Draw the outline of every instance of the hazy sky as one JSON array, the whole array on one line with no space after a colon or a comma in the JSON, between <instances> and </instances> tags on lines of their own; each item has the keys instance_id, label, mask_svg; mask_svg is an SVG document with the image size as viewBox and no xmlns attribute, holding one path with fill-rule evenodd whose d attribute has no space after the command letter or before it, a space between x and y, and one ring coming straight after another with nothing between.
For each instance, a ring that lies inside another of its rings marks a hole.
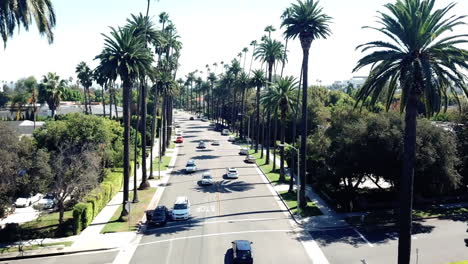
<instances>
[{"instance_id":1,"label":"hazy sky","mask_svg":"<svg viewBox=\"0 0 468 264\"><path fill-rule=\"evenodd\" d=\"M109 26L122 26L130 15L146 11L146 0L53 0L57 16L57 24L54 43L50 45L33 30L27 33L23 30L8 41L6 50L0 50L0 80L14 81L22 77L33 75L39 78L48 72L55 72L63 78L76 77L75 68L80 61L84 61L95 67L97 62L92 59L103 49L103 38L100 33L109 33ZM286 0L162 0L158 1L152 0L150 14L157 22L157 16L161 11L166 11L176 26L183 45L180 61L181 66L178 77L184 77L188 72L198 69L206 72L205 65L223 61L228 64L244 47L249 48L246 68L248 68L252 49L249 45L252 40L258 40L265 34L264 29L267 25L273 25L277 30L271 37L283 40L283 31L280 27L280 15L294 1ZM356 45L372 40L383 38L371 30L360 29L365 25L375 25L377 11L384 11L383 5L393 0L323 0L319 3L324 7L324 12L333 18L331 29L333 34L327 39L313 42L310 55L309 82L314 84L318 78L325 84L338 80L346 80L355 75L367 75L366 70L353 74L352 70L361 54L355 50ZM288 44L288 52L289 61L285 69L285 74L298 76L302 57L299 40L295 39ZM468 0L454 0L459 5L453 10L455 14L464 15L468 14ZM447 5L451 0L437 0L438 6ZM468 27L459 27L458 33L468 33ZM254 64L255 69L260 64Z\"/></svg>"}]
</instances>

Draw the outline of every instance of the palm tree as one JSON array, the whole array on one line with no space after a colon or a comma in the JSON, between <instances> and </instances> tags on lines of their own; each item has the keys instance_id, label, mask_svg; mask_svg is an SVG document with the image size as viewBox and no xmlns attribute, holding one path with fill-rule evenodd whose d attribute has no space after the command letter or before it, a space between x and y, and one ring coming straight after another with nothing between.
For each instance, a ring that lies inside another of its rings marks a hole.
<instances>
[{"instance_id":1,"label":"palm tree","mask_svg":"<svg viewBox=\"0 0 468 264\"><path fill-rule=\"evenodd\" d=\"M232 96L231 114L231 118L230 125L232 126L232 130L235 130L235 124L237 116L237 86L235 82L237 80L238 76L238 75L241 71L242 70L239 62L235 59L231 61L231 65L229 68L229 72L232 73L233 78L231 84L230 82L229 88L233 88L232 89L233 98Z\"/></svg>"},{"instance_id":2,"label":"palm tree","mask_svg":"<svg viewBox=\"0 0 468 264\"><path fill-rule=\"evenodd\" d=\"M244 47L242 51L244 54L244 58L243 71L245 71L245 65L247 56L248 48L246 47Z\"/></svg>"},{"instance_id":3,"label":"palm tree","mask_svg":"<svg viewBox=\"0 0 468 264\"><path fill-rule=\"evenodd\" d=\"M39 93L43 95L52 113L52 117L55 117L56 111L57 108L60 104L66 83L66 80L61 80L59 76L54 73L49 72L43 78L39 87Z\"/></svg>"},{"instance_id":4,"label":"palm tree","mask_svg":"<svg viewBox=\"0 0 468 264\"><path fill-rule=\"evenodd\" d=\"M268 25L270 26L265 27L264 31L267 32L268 32L268 39L272 40L271 39L271 32L277 31L276 30L272 25Z\"/></svg>"},{"instance_id":5,"label":"palm tree","mask_svg":"<svg viewBox=\"0 0 468 264\"><path fill-rule=\"evenodd\" d=\"M280 113L279 117L281 122L280 126L281 128L281 133L280 137L281 143L280 154L281 158L280 165L280 176L279 181L281 182L285 181L284 166L284 150L285 134L286 120L287 116L293 109L296 104L297 99L295 93L297 89L297 82L294 77L290 76L290 77L281 78L274 83L263 95L262 98L262 103L273 108L274 110L278 109Z\"/></svg>"},{"instance_id":6,"label":"palm tree","mask_svg":"<svg viewBox=\"0 0 468 264\"><path fill-rule=\"evenodd\" d=\"M282 43L276 40L272 40L269 38L265 38L259 45L255 51L255 55L257 59L259 59L263 62L267 62L268 74L268 81L267 86L272 83L273 69L276 62L282 60L284 47ZM266 164L269 164L270 160L270 131L268 131L266 139ZM267 126L270 127L271 121L271 114L268 110L267 115Z\"/></svg>"},{"instance_id":7,"label":"palm tree","mask_svg":"<svg viewBox=\"0 0 468 264\"><path fill-rule=\"evenodd\" d=\"M287 54L288 40L290 39L286 38L285 42L284 55L281 72L280 76L282 77L283 75L284 69L286 64L285 62L287 59ZM291 7L287 8L286 9L283 13L281 17L282 21L292 15L292 11Z\"/></svg>"},{"instance_id":8,"label":"palm tree","mask_svg":"<svg viewBox=\"0 0 468 264\"><path fill-rule=\"evenodd\" d=\"M28 92L31 96L28 100L30 104L31 106L32 104L33 118L33 129L37 128L36 127L36 123L37 111L38 107L37 106L38 98L38 94L37 85L38 87L37 81L34 76L29 76L31 77L26 78L24 84L26 87Z\"/></svg>"},{"instance_id":9,"label":"palm tree","mask_svg":"<svg viewBox=\"0 0 468 264\"><path fill-rule=\"evenodd\" d=\"M256 53L254 53L256 48L257 42L258 41L254 40L252 42L251 40L250 46L253 46L252 50L252 54L249 70L249 77L251 72L253 60L254 58L254 54Z\"/></svg>"},{"instance_id":10,"label":"palm tree","mask_svg":"<svg viewBox=\"0 0 468 264\"><path fill-rule=\"evenodd\" d=\"M241 93L241 110L240 114L241 118L240 123L240 133L239 133L241 138L244 138L244 113L245 99L245 95L247 90L250 86L250 81L247 74L243 71L239 75L238 79L236 81Z\"/></svg>"},{"instance_id":11,"label":"palm tree","mask_svg":"<svg viewBox=\"0 0 468 264\"><path fill-rule=\"evenodd\" d=\"M16 31L15 28L23 26L28 31L31 24L35 22L40 35L46 35L49 43L53 43L54 37L52 30L56 24L56 18L54 9L51 0L31 0L27 1L15 0L4 0L0 5L0 34L4 43L4 47L5 49L8 38L12 37Z\"/></svg>"},{"instance_id":12,"label":"palm tree","mask_svg":"<svg viewBox=\"0 0 468 264\"><path fill-rule=\"evenodd\" d=\"M146 39L135 35L134 29L128 28L119 28L117 29L111 28L110 36L104 35L105 39L105 49L95 58L101 60L104 72L113 72L117 73L123 83L123 102L124 114L123 112L124 124L124 190L123 205L120 219L125 220L128 213L126 206L125 206L128 201L129 193L129 177L130 161L129 157L130 151L130 110L131 90L135 81L139 78L151 72L152 70L151 64L153 61L150 50L146 46Z\"/></svg>"},{"instance_id":13,"label":"palm tree","mask_svg":"<svg viewBox=\"0 0 468 264\"><path fill-rule=\"evenodd\" d=\"M307 127L307 98L308 76L308 65L309 51L312 41L321 38L327 38L331 33L329 26L332 18L323 13L323 9L318 5L319 1L309 0L299 1L296 4L292 4L289 16L285 17L282 22L281 27L286 27L284 34L286 39L299 37L303 53L303 59L302 64L303 74L302 85L303 83L302 96L302 130L300 150L300 154L302 162L300 169L300 175L299 208L304 209L307 204L305 198L306 162Z\"/></svg>"},{"instance_id":14,"label":"palm tree","mask_svg":"<svg viewBox=\"0 0 468 264\"><path fill-rule=\"evenodd\" d=\"M77 77L80 82L83 86L84 90L85 102L85 113L88 114L92 114L90 103L90 88L92 85L93 77L93 73L92 71L86 63L82 61L76 67L75 73L76 72L77 73Z\"/></svg>"},{"instance_id":15,"label":"palm tree","mask_svg":"<svg viewBox=\"0 0 468 264\"><path fill-rule=\"evenodd\" d=\"M211 120L213 118L214 110L214 98L213 94L214 84L217 79L216 74L212 72L211 72L209 76L208 75L208 80L210 84L209 97L208 112L208 116ZM211 108L210 106L211 103Z\"/></svg>"},{"instance_id":16,"label":"palm tree","mask_svg":"<svg viewBox=\"0 0 468 264\"><path fill-rule=\"evenodd\" d=\"M258 148L260 137L260 94L261 88L265 86L266 85L266 81L264 73L262 70L253 70L253 75L251 79L251 85L256 88L256 104L255 102L256 110L255 109L256 117L256 136L255 149L255 153L258 153Z\"/></svg>"},{"instance_id":17,"label":"palm tree","mask_svg":"<svg viewBox=\"0 0 468 264\"><path fill-rule=\"evenodd\" d=\"M373 65L368 78L358 93L357 98L361 102L371 95L371 102L375 103L379 95L384 92L387 96L387 109L396 90L401 88L402 96L401 111L405 111L404 148L400 188L400 206L398 260L398 264L406 264L410 263L412 220L413 183L415 161L416 143L416 125L419 105L424 104L424 112L426 116L431 116L441 110L442 100L446 103L450 92L458 98L458 91L463 91L468 97L468 90L466 84L466 76L462 71L468 69L468 51L454 45L468 43L467 35L448 35L457 25L466 24L461 20L466 16L446 16L449 11L454 8L455 4L450 4L443 8L434 10L435 0L398 0L395 4L385 4L388 14L380 12L379 24L380 28L368 27L386 35L389 39L374 41L358 46L362 51L371 50L376 51L361 58L353 71L356 71L367 65Z\"/></svg>"},{"instance_id":18,"label":"palm tree","mask_svg":"<svg viewBox=\"0 0 468 264\"><path fill-rule=\"evenodd\" d=\"M102 97L101 95L101 100L103 107L103 116L106 117L105 98L105 91L107 88L108 83L109 81L108 77L104 75L100 66L99 64L94 70L92 75L94 80L101 86L101 91Z\"/></svg>"}]
</instances>

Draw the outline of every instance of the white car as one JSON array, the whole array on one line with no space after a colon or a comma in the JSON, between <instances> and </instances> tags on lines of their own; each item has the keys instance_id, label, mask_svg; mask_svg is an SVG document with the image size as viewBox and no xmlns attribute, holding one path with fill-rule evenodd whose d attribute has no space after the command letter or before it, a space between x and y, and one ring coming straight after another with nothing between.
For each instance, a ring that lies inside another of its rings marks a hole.
<instances>
[{"instance_id":1,"label":"white car","mask_svg":"<svg viewBox=\"0 0 468 264\"><path fill-rule=\"evenodd\" d=\"M172 210L172 219L175 220L185 220L189 218L190 216L190 203L187 197L183 196L179 196L181 197L177 197Z\"/></svg>"},{"instance_id":2,"label":"white car","mask_svg":"<svg viewBox=\"0 0 468 264\"><path fill-rule=\"evenodd\" d=\"M212 143L213 146L219 146L220 144L221 143L217 140L214 140Z\"/></svg>"},{"instance_id":3,"label":"white car","mask_svg":"<svg viewBox=\"0 0 468 264\"><path fill-rule=\"evenodd\" d=\"M201 149L205 149L206 147L206 145L204 141L200 141L197 147L197 148Z\"/></svg>"},{"instance_id":4,"label":"white car","mask_svg":"<svg viewBox=\"0 0 468 264\"><path fill-rule=\"evenodd\" d=\"M33 196L27 195L20 196L15 202L15 206L18 207L27 207L37 202L42 198L42 194L37 194Z\"/></svg>"},{"instance_id":5,"label":"white car","mask_svg":"<svg viewBox=\"0 0 468 264\"><path fill-rule=\"evenodd\" d=\"M202 118L201 116L201 121L205 122L208 121L208 118L204 116Z\"/></svg>"},{"instance_id":6,"label":"white car","mask_svg":"<svg viewBox=\"0 0 468 264\"><path fill-rule=\"evenodd\" d=\"M226 135L226 136L230 134L230 131L227 129L223 129L221 133L221 135Z\"/></svg>"},{"instance_id":7,"label":"white car","mask_svg":"<svg viewBox=\"0 0 468 264\"><path fill-rule=\"evenodd\" d=\"M182 132L180 131L176 131L176 136L182 136Z\"/></svg>"},{"instance_id":8,"label":"white car","mask_svg":"<svg viewBox=\"0 0 468 264\"><path fill-rule=\"evenodd\" d=\"M239 154L242 155L249 155L249 149L247 148L241 148Z\"/></svg>"},{"instance_id":9,"label":"white car","mask_svg":"<svg viewBox=\"0 0 468 264\"><path fill-rule=\"evenodd\" d=\"M43 198L39 200L37 204L34 206L40 209L51 209L55 207L57 201L54 195L52 194L46 194Z\"/></svg>"},{"instance_id":10,"label":"white car","mask_svg":"<svg viewBox=\"0 0 468 264\"><path fill-rule=\"evenodd\" d=\"M235 141L235 137L233 136L229 136L228 141L233 142Z\"/></svg>"},{"instance_id":11,"label":"white car","mask_svg":"<svg viewBox=\"0 0 468 264\"><path fill-rule=\"evenodd\" d=\"M204 185L212 185L214 183L213 178L210 172L204 172L202 175L201 184Z\"/></svg>"},{"instance_id":12,"label":"white car","mask_svg":"<svg viewBox=\"0 0 468 264\"><path fill-rule=\"evenodd\" d=\"M196 165L194 160L189 160L186 165L185 171L188 173L195 172L197 169Z\"/></svg>"},{"instance_id":13,"label":"white car","mask_svg":"<svg viewBox=\"0 0 468 264\"><path fill-rule=\"evenodd\" d=\"M227 168L226 171L226 178L231 179L237 179L238 177L238 170L235 168Z\"/></svg>"}]
</instances>

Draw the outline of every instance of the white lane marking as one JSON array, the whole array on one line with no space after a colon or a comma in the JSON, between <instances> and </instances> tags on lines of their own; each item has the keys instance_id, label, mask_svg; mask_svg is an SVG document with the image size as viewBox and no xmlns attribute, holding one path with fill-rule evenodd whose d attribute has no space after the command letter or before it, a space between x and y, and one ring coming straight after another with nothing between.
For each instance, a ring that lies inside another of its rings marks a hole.
<instances>
[{"instance_id":1,"label":"white lane marking","mask_svg":"<svg viewBox=\"0 0 468 264\"><path fill-rule=\"evenodd\" d=\"M307 254L314 264L330 264L322 251L318 245L313 239L309 232L303 229L300 237L297 233L297 238L303 246ZM288 217L290 225L294 228L298 228L297 224L292 220L287 208L285 206L271 184L269 182L267 178L256 164L254 165L258 173L270 191L277 203L280 208L287 217Z\"/></svg>"},{"instance_id":2,"label":"white lane marking","mask_svg":"<svg viewBox=\"0 0 468 264\"><path fill-rule=\"evenodd\" d=\"M166 255L166 264L170 264L172 261L171 255L173 246L172 240L169 244L169 248Z\"/></svg>"},{"instance_id":3,"label":"white lane marking","mask_svg":"<svg viewBox=\"0 0 468 264\"><path fill-rule=\"evenodd\" d=\"M191 222L184 224L170 225L163 227L159 227L155 230L169 229L172 228L188 226L196 225L203 226L201 225L220 223L227 223L246 222L253 222L262 221L277 220L281 220L285 218L248 218L246 219L229 220L215 221L211 221L197 222L191 223Z\"/></svg>"},{"instance_id":4,"label":"white lane marking","mask_svg":"<svg viewBox=\"0 0 468 264\"><path fill-rule=\"evenodd\" d=\"M213 205L209 206L200 206L195 210L199 213L204 212L206 213L211 212L215 212L216 207Z\"/></svg>"},{"instance_id":5,"label":"white lane marking","mask_svg":"<svg viewBox=\"0 0 468 264\"><path fill-rule=\"evenodd\" d=\"M353 228L352 228L361 238L362 239L371 247L374 247L374 245L367 240L362 233L360 233L357 229Z\"/></svg>"},{"instance_id":6,"label":"white lane marking","mask_svg":"<svg viewBox=\"0 0 468 264\"><path fill-rule=\"evenodd\" d=\"M289 232L293 232L293 230L287 229L281 229L279 230L261 230L241 231L233 232L217 233L200 235L181 237L174 238L168 239L155 241L144 243L139 244L138 246L143 246L147 245L156 244L167 242L182 240L198 238L205 237L221 236L226 235L242 234L255 233L275 233L282 232L286 233Z\"/></svg>"}]
</instances>

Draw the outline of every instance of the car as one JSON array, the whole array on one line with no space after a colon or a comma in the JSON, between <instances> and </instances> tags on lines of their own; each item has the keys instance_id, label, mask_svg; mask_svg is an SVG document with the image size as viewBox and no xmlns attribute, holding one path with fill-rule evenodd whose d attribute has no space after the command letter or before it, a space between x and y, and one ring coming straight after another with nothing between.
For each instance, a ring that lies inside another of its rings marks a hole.
<instances>
[{"instance_id":1,"label":"car","mask_svg":"<svg viewBox=\"0 0 468 264\"><path fill-rule=\"evenodd\" d=\"M251 155L247 155L244 160L246 163L255 163L256 159L255 157Z\"/></svg>"},{"instance_id":2,"label":"car","mask_svg":"<svg viewBox=\"0 0 468 264\"><path fill-rule=\"evenodd\" d=\"M147 225L149 226L164 225L167 223L169 216L170 216L169 211L166 206L162 205L161 206L157 206L154 210L150 210L146 211Z\"/></svg>"},{"instance_id":3,"label":"car","mask_svg":"<svg viewBox=\"0 0 468 264\"><path fill-rule=\"evenodd\" d=\"M15 202L15 206L18 207L27 207L37 202L42 198L42 194L37 194L33 196L29 195L23 195L18 198L17 199Z\"/></svg>"},{"instance_id":4,"label":"car","mask_svg":"<svg viewBox=\"0 0 468 264\"><path fill-rule=\"evenodd\" d=\"M249 153L249 149L247 148L241 148L239 154L242 155L248 155Z\"/></svg>"},{"instance_id":5,"label":"car","mask_svg":"<svg viewBox=\"0 0 468 264\"><path fill-rule=\"evenodd\" d=\"M208 121L208 118L204 116L202 118L201 116L201 121L206 122Z\"/></svg>"},{"instance_id":6,"label":"car","mask_svg":"<svg viewBox=\"0 0 468 264\"><path fill-rule=\"evenodd\" d=\"M253 243L247 240L234 240L236 241L232 241L233 263L236 264L253 264L253 261L252 246L251 246Z\"/></svg>"},{"instance_id":7,"label":"car","mask_svg":"<svg viewBox=\"0 0 468 264\"><path fill-rule=\"evenodd\" d=\"M194 160L189 160L186 165L185 171L188 173L195 172L197 169L196 165Z\"/></svg>"},{"instance_id":8,"label":"car","mask_svg":"<svg viewBox=\"0 0 468 264\"><path fill-rule=\"evenodd\" d=\"M183 196L178 196L180 197L177 197L172 210L172 219L175 220L187 220L190 216L190 203L187 197Z\"/></svg>"},{"instance_id":9,"label":"car","mask_svg":"<svg viewBox=\"0 0 468 264\"><path fill-rule=\"evenodd\" d=\"M238 177L238 170L235 168L227 168L226 171L226 178L231 179L237 179Z\"/></svg>"},{"instance_id":10,"label":"car","mask_svg":"<svg viewBox=\"0 0 468 264\"><path fill-rule=\"evenodd\" d=\"M212 143L213 146L219 146L220 144L221 143L217 140L214 140Z\"/></svg>"},{"instance_id":11,"label":"car","mask_svg":"<svg viewBox=\"0 0 468 264\"><path fill-rule=\"evenodd\" d=\"M235 141L235 137L233 136L229 136L228 141L230 142L234 142Z\"/></svg>"},{"instance_id":12,"label":"car","mask_svg":"<svg viewBox=\"0 0 468 264\"><path fill-rule=\"evenodd\" d=\"M223 129L221 133L221 135L225 135L226 136L230 134L230 131L227 129Z\"/></svg>"},{"instance_id":13,"label":"car","mask_svg":"<svg viewBox=\"0 0 468 264\"><path fill-rule=\"evenodd\" d=\"M215 126L215 123L210 123L209 125L210 127Z\"/></svg>"},{"instance_id":14,"label":"car","mask_svg":"<svg viewBox=\"0 0 468 264\"><path fill-rule=\"evenodd\" d=\"M197 118L200 118L201 117L199 113L197 116Z\"/></svg>"},{"instance_id":15,"label":"car","mask_svg":"<svg viewBox=\"0 0 468 264\"><path fill-rule=\"evenodd\" d=\"M201 185L212 185L214 183L213 178L210 172L205 172L202 174Z\"/></svg>"},{"instance_id":16,"label":"car","mask_svg":"<svg viewBox=\"0 0 468 264\"><path fill-rule=\"evenodd\" d=\"M180 128L180 124L178 123L176 123L175 126L176 128Z\"/></svg>"},{"instance_id":17,"label":"car","mask_svg":"<svg viewBox=\"0 0 468 264\"><path fill-rule=\"evenodd\" d=\"M176 136L182 136L182 132L180 131L176 131Z\"/></svg>"},{"instance_id":18,"label":"car","mask_svg":"<svg viewBox=\"0 0 468 264\"><path fill-rule=\"evenodd\" d=\"M194 117L192 116L188 119L190 120L194 120Z\"/></svg>"},{"instance_id":19,"label":"car","mask_svg":"<svg viewBox=\"0 0 468 264\"><path fill-rule=\"evenodd\" d=\"M205 149L206 147L206 145L204 141L200 141L197 147L197 148L201 149Z\"/></svg>"},{"instance_id":20,"label":"car","mask_svg":"<svg viewBox=\"0 0 468 264\"><path fill-rule=\"evenodd\" d=\"M175 143L183 143L184 140L182 136L177 136L176 141L175 139Z\"/></svg>"},{"instance_id":21,"label":"car","mask_svg":"<svg viewBox=\"0 0 468 264\"><path fill-rule=\"evenodd\" d=\"M57 202L57 201L54 194L51 194L49 193L47 194L39 200L35 206L35 208L40 209L50 209L54 208Z\"/></svg>"}]
</instances>

